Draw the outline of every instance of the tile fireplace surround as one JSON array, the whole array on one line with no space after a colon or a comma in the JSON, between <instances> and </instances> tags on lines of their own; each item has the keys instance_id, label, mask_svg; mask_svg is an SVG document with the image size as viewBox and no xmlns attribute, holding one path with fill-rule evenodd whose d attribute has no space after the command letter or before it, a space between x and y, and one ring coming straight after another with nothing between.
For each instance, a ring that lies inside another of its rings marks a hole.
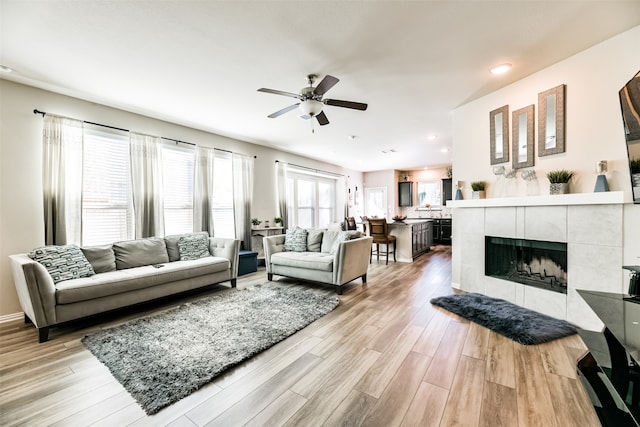
<instances>
[{"instance_id":1,"label":"tile fireplace surround","mask_svg":"<svg viewBox=\"0 0 640 427\"><path fill-rule=\"evenodd\" d=\"M463 200L447 202L453 208L452 275L452 287L470 292L477 292L510 301L517 304L561 319L565 319L584 329L600 330L603 324L577 293L575 289L584 289L618 293L627 291L623 281L623 192L609 192L492 199ZM567 294L560 293L485 276L485 236L489 236L563 242L567 243Z\"/></svg>"}]
</instances>

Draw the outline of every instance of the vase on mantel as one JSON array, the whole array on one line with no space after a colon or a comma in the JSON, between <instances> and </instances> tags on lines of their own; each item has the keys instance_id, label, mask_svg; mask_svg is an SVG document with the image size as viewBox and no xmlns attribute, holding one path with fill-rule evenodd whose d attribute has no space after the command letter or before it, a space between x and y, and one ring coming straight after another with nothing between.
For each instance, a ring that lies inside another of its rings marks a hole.
<instances>
[{"instance_id":1,"label":"vase on mantel","mask_svg":"<svg viewBox=\"0 0 640 427\"><path fill-rule=\"evenodd\" d=\"M568 194L569 192L569 183L550 183L550 195Z\"/></svg>"},{"instance_id":2,"label":"vase on mantel","mask_svg":"<svg viewBox=\"0 0 640 427\"><path fill-rule=\"evenodd\" d=\"M485 199L486 197L486 192L484 191L473 191L472 195L472 199Z\"/></svg>"}]
</instances>

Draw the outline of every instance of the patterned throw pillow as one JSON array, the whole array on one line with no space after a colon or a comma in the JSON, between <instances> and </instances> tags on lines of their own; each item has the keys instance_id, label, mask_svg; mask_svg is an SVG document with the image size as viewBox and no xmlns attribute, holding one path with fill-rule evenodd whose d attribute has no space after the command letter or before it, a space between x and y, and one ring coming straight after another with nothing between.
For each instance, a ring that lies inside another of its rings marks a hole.
<instances>
[{"instance_id":1,"label":"patterned throw pillow","mask_svg":"<svg viewBox=\"0 0 640 427\"><path fill-rule=\"evenodd\" d=\"M179 238L178 243L178 248L180 256L180 260L194 260L210 256L209 247L209 240L206 236L198 235L187 235Z\"/></svg>"},{"instance_id":2,"label":"patterned throw pillow","mask_svg":"<svg viewBox=\"0 0 640 427\"><path fill-rule=\"evenodd\" d=\"M28 256L43 265L52 277L54 283L72 279L91 276L95 274L93 268L79 247L75 245L65 245L63 246L47 246L34 249Z\"/></svg>"},{"instance_id":3,"label":"patterned throw pillow","mask_svg":"<svg viewBox=\"0 0 640 427\"><path fill-rule=\"evenodd\" d=\"M296 229L291 229L287 230L285 238L284 247L285 251L305 252L307 248L307 231L299 227L294 228Z\"/></svg>"}]
</instances>

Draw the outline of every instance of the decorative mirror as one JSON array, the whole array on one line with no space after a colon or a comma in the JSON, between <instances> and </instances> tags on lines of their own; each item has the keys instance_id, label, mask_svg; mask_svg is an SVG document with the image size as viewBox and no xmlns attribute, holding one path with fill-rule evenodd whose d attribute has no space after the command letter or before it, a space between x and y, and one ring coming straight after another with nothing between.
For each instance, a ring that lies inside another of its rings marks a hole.
<instances>
[{"instance_id":1,"label":"decorative mirror","mask_svg":"<svg viewBox=\"0 0 640 427\"><path fill-rule=\"evenodd\" d=\"M509 109L508 105L506 105L490 112L490 147L491 157L490 161L492 165L507 162L509 161L509 138L508 131Z\"/></svg>"},{"instance_id":2,"label":"decorative mirror","mask_svg":"<svg viewBox=\"0 0 640 427\"><path fill-rule=\"evenodd\" d=\"M619 92L627 149L631 178L632 190L634 203L640 204L640 72L638 72Z\"/></svg>"},{"instance_id":3,"label":"decorative mirror","mask_svg":"<svg viewBox=\"0 0 640 427\"><path fill-rule=\"evenodd\" d=\"M534 166L534 105L531 105L512 112L512 161L513 169L516 169Z\"/></svg>"},{"instance_id":4,"label":"decorative mirror","mask_svg":"<svg viewBox=\"0 0 640 427\"><path fill-rule=\"evenodd\" d=\"M565 85L563 84L538 94L538 156L544 156L561 153L565 152L564 123L565 113Z\"/></svg>"}]
</instances>

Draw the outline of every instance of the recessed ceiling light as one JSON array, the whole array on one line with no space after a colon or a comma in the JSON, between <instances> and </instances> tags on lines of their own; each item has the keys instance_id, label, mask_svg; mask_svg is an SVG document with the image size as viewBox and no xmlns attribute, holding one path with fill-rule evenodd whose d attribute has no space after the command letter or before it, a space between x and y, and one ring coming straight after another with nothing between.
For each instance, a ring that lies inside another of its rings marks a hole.
<instances>
[{"instance_id":1,"label":"recessed ceiling light","mask_svg":"<svg viewBox=\"0 0 640 427\"><path fill-rule=\"evenodd\" d=\"M425 166L424 168L423 166L423 170L428 170L429 168Z\"/></svg>"},{"instance_id":2,"label":"recessed ceiling light","mask_svg":"<svg viewBox=\"0 0 640 427\"><path fill-rule=\"evenodd\" d=\"M0 72L9 73L13 71L11 68L6 66L0 65Z\"/></svg>"},{"instance_id":3,"label":"recessed ceiling light","mask_svg":"<svg viewBox=\"0 0 640 427\"><path fill-rule=\"evenodd\" d=\"M445 147L440 150L442 153L446 153L450 151L449 150L447 147Z\"/></svg>"},{"instance_id":4,"label":"recessed ceiling light","mask_svg":"<svg viewBox=\"0 0 640 427\"><path fill-rule=\"evenodd\" d=\"M512 65L508 63L505 63L492 68L490 71L493 74L497 75L505 73L511 69Z\"/></svg>"},{"instance_id":5,"label":"recessed ceiling light","mask_svg":"<svg viewBox=\"0 0 640 427\"><path fill-rule=\"evenodd\" d=\"M436 139L436 135L432 135L434 134L430 135L427 137L429 140L434 140Z\"/></svg>"}]
</instances>

